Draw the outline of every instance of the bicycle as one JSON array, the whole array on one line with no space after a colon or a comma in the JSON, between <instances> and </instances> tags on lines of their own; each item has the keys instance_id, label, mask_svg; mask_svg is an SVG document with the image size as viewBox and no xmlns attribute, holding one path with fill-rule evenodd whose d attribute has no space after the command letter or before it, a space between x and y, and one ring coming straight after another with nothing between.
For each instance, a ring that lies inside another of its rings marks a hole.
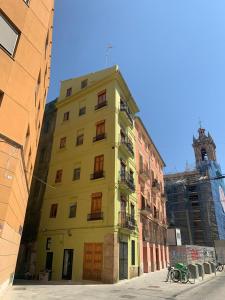
<instances>
[{"instance_id":1,"label":"bicycle","mask_svg":"<svg viewBox=\"0 0 225 300\"><path fill-rule=\"evenodd\" d=\"M196 279L192 278L191 273L185 265L181 264L176 264L176 266L171 274L171 278L173 282L180 282L185 284L187 283L194 284Z\"/></svg>"},{"instance_id":2,"label":"bicycle","mask_svg":"<svg viewBox=\"0 0 225 300\"><path fill-rule=\"evenodd\" d=\"M224 265L218 262L217 261L216 267L216 271L222 272L224 269Z\"/></svg>"}]
</instances>

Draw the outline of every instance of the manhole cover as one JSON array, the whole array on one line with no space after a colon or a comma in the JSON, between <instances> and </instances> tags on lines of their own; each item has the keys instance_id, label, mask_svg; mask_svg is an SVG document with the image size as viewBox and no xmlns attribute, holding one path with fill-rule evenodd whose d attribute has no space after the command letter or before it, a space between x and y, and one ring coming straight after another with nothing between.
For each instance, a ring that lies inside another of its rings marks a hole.
<instances>
[{"instance_id":1,"label":"manhole cover","mask_svg":"<svg viewBox=\"0 0 225 300\"><path fill-rule=\"evenodd\" d=\"M13 288L13 290L26 290L26 288L22 287L15 287L17 288Z\"/></svg>"},{"instance_id":2,"label":"manhole cover","mask_svg":"<svg viewBox=\"0 0 225 300\"><path fill-rule=\"evenodd\" d=\"M120 298L127 299L133 299L137 297L130 295L123 295L121 296L120 297Z\"/></svg>"}]
</instances>

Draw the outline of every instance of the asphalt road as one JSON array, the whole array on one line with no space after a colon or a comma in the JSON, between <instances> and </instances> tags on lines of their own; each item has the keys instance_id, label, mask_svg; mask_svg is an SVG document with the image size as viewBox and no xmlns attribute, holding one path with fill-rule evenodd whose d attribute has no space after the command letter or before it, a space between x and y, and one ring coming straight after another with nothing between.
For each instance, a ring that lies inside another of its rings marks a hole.
<instances>
[{"instance_id":1,"label":"asphalt road","mask_svg":"<svg viewBox=\"0 0 225 300\"><path fill-rule=\"evenodd\" d=\"M169 298L164 298L166 299L187 300L185 299L194 300L225 300L225 274L224 272L220 274L218 275L221 275L209 281L197 286L192 286L194 287L190 289L179 293L173 297Z\"/></svg>"}]
</instances>

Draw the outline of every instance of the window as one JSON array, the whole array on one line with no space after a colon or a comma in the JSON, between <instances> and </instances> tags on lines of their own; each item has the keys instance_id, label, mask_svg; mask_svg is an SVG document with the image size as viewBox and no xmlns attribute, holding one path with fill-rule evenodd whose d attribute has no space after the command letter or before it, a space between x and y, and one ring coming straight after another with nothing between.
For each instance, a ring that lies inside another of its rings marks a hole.
<instances>
[{"instance_id":1,"label":"window","mask_svg":"<svg viewBox=\"0 0 225 300\"><path fill-rule=\"evenodd\" d=\"M98 104L100 104L106 102L106 90L103 91L98 94Z\"/></svg>"},{"instance_id":2,"label":"window","mask_svg":"<svg viewBox=\"0 0 225 300\"><path fill-rule=\"evenodd\" d=\"M62 137L60 140L60 149L67 147L66 146L66 137Z\"/></svg>"},{"instance_id":3,"label":"window","mask_svg":"<svg viewBox=\"0 0 225 300\"><path fill-rule=\"evenodd\" d=\"M75 203L73 204L71 204L69 208L69 218L75 218L76 216L76 212L77 204Z\"/></svg>"},{"instance_id":4,"label":"window","mask_svg":"<svg viewBox=\"0 0 225 300\"><path fill-rule=\"evenodd\" d=\"M93 141L97 141L105 138L105 120L101 121L99 121L96 125L96 136Z\"/></svg>"},{"instance_id":5,"label":"window","mask_svg":"<svg viewBox=\"0 0 225 300\"><path fill-rule=\"evenodd\" d=\"M107 105L106 96L106 90L102 91L98 94L98 101L96 106L95 107L96 110Z\"/></svg>"},{"instance_id":6,"label":"window","mask_svg":"<svg viewBox=\"0 0 225 300\"><path fill-rule=\"evenodd\" d=\"M0 89L0 106L1 106L3 99L4 94Z\"/></svg>"},{"instance_id":7,"label":"window","mask_svg":"<svg viewBox=\"0 0 225 300\"><path fill-rule=\"evenodd\" d=\"M84 79L86 80L82 80L81 83L81 89L82 89L86 87L87 87L88 81L88 79Z\"/></svg>"},{"instance_id":8,"label":"window","mask_svg":"<svg viewBox=\"0 0 225 300\"><path fill-rule=\"evenodd\" d=\"M0 46L3 48L12 56L15 54L15 51L19 35L19 32L11 22L1 13L0 14Z\"/></svg>"},{"instance_id":9,"label":"window","mask_svg":"<svg viewBox=\"0 0 225 300\"><path fill-rule=\"evenodd\" d=\"M79 180L80 178L81 168L75 168L73 174L73 180Z\"/></svg>"},{"instance_id":10,"label":"window","mask_svg":"<svg viewBox=\"0 0 225 300\"><path fill-rule=\"evenodd\" d=\"M58 204L52 204L50 210L50 218L56 218L57 212Z\"/></svg>"},{"instance_id":11,"label":"window","mask_svg":"<svg viewBox=\"0 0 225 300\"><path fill-rule=\"evenodd\" d=\"M77 136L76 143L77 146L82 145L84 141L84 134L82 134L84 133L80 134Z\"/></svg>"},{"instance_id":12,"label":"window","mask_svg":"<svg viewBox=\"0 0 225 300\"><path fill-rule=\"evenodd\" d=\"M63 121L65 121L69 120L69 112L65 112L63 117Z\"/></svg>"},{"instance_id":13,"label":"window","mask_svg":"<svg viewBox=\"0 0 225 300\"><path fill-rule=\"evenodd\" d=\"M49 236L46 240L46 250L50 250L51 243L51 239Z\"/></svg>"},{"instance_id":14,"label":"window","mask_svg":"<svg viewBox=\"0 0 225 300\"><path fill-rule=\"evenodd\" d=\"M104 155L99 155L101 156L97 156L95 157L94 166L94 172L91 177L91 179L96 179L104 177L103 166L104 168Z\"/></svg>"},{"instance_id":15,"label":"window","mask_svg":"<svg viewBox=\"0 0 225 300\"><path fill-rule=\"evenodd\" d=\"M135 265L135 242L133 239L131 242L131 264L134 265Z\"/></svg>"},{"instance_id":16,"label":"window","mask_svg":"<svg viewBox=\"0 0 225 300\"><path fill-rule=\"evenodd\" d=\"M57 170L55 179L55 183L60 183L62 181L62 177L63 171L62 169L58 170Z\"/></svg>"},{"instance_id":17,"label":"window","mask_svg":"<svg viewBox=\"0 0 225 300\"><path fill-rule=\"evenodd\" d=\"M72 95L72 87L71 87L67 89L66 93L66 97L68 97Z\"/></svg>"},{"instance_id":18,"label":"window","mask_svg":"<svg viewBox=\"0 0 225 300\"><path fill-rule=\"evenodd\" d=\"M91 209L91 213L99 213L101 212L102 200L102 193L100 192L98 193L94 193L92 194Z\"/></svg>"},{"instance_id":19,"label":"window","mask_svg":"<svg viewBox=\"0 0 225 300\"><path fill-rule=\"evenodd\" d=\"M86 113L86 106L84 106L80 108L79 111L79 116L85 115Z\"/></svg>"}]
</instances>

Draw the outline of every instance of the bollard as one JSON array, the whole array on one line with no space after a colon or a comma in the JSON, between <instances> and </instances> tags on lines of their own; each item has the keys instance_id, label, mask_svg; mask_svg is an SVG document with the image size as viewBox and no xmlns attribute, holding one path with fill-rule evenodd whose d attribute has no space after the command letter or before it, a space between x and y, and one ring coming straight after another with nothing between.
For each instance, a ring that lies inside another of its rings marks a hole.
<instances>
[{"instance_id":1,"label":"bollard","mask_svg":"<svg viewBox=\"0 0 225 300\"><path fill-rule=\"evenodd\" d=\"M211 267L212 272L215 274L216 277L216 264L212 262L209 262L209 263Z\"/></svg>"},{"instance_id":2,"label":"bollard","mask_svg":"<svg viewBox=\"0 0 225 300\"><path fill-rule=\"evenodd\" d=\"M204 276L205 274L204 269L202 264L198 263L196 265L198 268L199 276L203 277L202 278L202 280L204 280Z\"/></svg>"},{"instance_id":3,"label":"bollard","mask_svg":"<svg viewBox=\"0 0 225 300\"><path fill-rule=\"evenodd\" d=\"M199 277L199 273L197 265L193 264L189 264L188 266L188 270L189 270L191 274L191 278L196 279L200 278Z\"/></svg>"},{"instance_id":4,"label":"bollard","mask_svg":"<svg viewBox=\"0 0 225 300\"><path fill-rule=\"evenodd\" d=\"M209 263L205 262L204 264L203 262L204 273L207 274L211 274L212 273L211 266Z\"/></svg>"}]
</instances>

